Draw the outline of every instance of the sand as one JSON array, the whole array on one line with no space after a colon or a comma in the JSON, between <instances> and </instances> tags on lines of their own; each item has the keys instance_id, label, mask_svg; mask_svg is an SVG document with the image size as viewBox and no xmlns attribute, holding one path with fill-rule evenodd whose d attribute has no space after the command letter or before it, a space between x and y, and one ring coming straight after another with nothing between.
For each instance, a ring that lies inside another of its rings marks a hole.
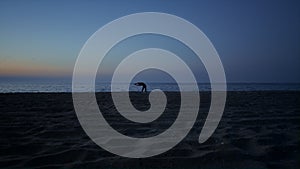
<instances>
[{"instance_id":1,"label":"sand","mask_svg":"<svg viewBox=\"0 0 300 169\"><path fill-rule=\"evenodd\" d=\"M229 168L300 168L300 91L254 91L252 92L229 92L223 117L216 131L208 141L202 144L198 144L198 137L209 108L210 96L209 92L201 92L201 102L199 114L196 123L186 138L172 149L160 155L144 159L133 159L121 157L107 152L92 142L80 126L73 107L71 93L30 93L0 94L0 168ZM147 137L159 134L168 128L176 118L180 101L178 92L167 92L168 100L167 111L154 122L142 125L130 122L118 114L111 101L110 93L97 93L97 99L105 117L116 130L123 134L134 137ZM141 110L149 109L149 104L144 104L147 100L147 94L131 93L131 99L135 107Z\"/></svg>"}]
</instances>

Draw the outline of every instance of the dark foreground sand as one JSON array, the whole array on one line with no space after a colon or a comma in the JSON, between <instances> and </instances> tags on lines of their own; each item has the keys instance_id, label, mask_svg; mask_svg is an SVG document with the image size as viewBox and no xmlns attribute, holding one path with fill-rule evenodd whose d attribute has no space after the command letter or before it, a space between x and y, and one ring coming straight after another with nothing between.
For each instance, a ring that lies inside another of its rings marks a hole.
<instances>
[{"instance_id":1,"label":"dark foreground sand","mask_svg":"<svg viewBox=\"0 0 300 169\"><path fill-rule=\"evenodd\" d=\"M201 103L199 116L193 128L185 139L172 149L160 155L144 159L131 159L117 156L105 151L92 142L80 126L73 108L72 97L70 93L10 94L0 94L0 168L229 168L241 168L246 169L255 168L300 168L300 92L291 91L287 92L281 91L266 91L262 92L228 92L227 103L223 117L217 129L211 138L203 144L198 144L198 137L209 107L210 99L210 93L201 93ZM176 118L179 100L178 93L170 92L168 96L167 112L153 123L141 125L122 119L111 102L110 93L98 93L97 96L102 112L115 129L126 135L136 137L147 137L155 135L167 129ZM138 93L131 93L132 102L139 110L146 110L150 105L144 103L148 96Z\"/></svg>"}]
</instances>

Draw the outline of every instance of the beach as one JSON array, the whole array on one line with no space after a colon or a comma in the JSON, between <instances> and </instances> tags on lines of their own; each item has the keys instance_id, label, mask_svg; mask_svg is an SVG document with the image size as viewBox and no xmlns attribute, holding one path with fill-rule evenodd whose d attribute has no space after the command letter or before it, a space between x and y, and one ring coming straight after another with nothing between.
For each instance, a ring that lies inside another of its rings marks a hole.
<instances>
[{"instance_id":1,"label":"beach","mask_svg":"<svg viewBox=\"0 0 300 169\"><path fill-rule=\"evenodd\" d=\"M169 151L153 157L136 159L121 157L108 152L97 145L89 138L82 128L77 118L73 105L72 93L0 93L0 168L152 168L235 168L239 169L260 168L300 168L300 91L229 91L227 95L227 100L223 116L215 132L205 143L199 144L198 138L210 106L210 92L200 92L201 98L199 114L193 127L186 137L177 145ZM175 121L180 103L179 92L166 92L168 100L167 111L157 120L148 124L139 125L125 120L119 115L111 101L111 94L108 92L96 93L98 104L106 119L116 130L125 135L133 137L150 137L166 130ZM142 95L138 92L131 92L130 96L133 104L138 110L147 110L149 106L147 94Z\"/></svg>"}]
</instances>

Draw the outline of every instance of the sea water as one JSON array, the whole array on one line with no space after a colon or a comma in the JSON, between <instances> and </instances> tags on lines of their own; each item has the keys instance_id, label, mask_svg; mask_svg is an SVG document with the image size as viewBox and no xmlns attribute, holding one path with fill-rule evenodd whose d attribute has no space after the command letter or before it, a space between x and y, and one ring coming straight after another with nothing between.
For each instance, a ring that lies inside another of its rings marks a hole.
<instances>
[{"instance_id":1,"label":"sea water","mask_svg":"<svg viewBox=\"0 0 300 169\"><path fill-rule=\"evenodd\" d=\"M0 93L33 92L72 92L72 80L58 80L30 79L29 80L23 79L0 79ZM300 90L300 83L227 83L227 91L271 91L269 90L278 91L285 91ZM179 83L181 84L173 83L158 83L151 82L147 83L146 82L148 91L159 89L163 91L180 91L178 86L181 85L185 91L190 91L195 89L192 86L195 84L185 83ZM115 92L116 91L140 91L141 87L130 84L128 85L121 83L118 84L115 84L116 88ZM95 90L97 92L111 92L111 84L106 82L95 82ZM197 83L199 91L210 91L211 87L210 83ZM82 92L93 92L94 90L87 85L83 84L80 87ZM221 85L220 83L215 85Z\"/></svg>"}]
</instances>

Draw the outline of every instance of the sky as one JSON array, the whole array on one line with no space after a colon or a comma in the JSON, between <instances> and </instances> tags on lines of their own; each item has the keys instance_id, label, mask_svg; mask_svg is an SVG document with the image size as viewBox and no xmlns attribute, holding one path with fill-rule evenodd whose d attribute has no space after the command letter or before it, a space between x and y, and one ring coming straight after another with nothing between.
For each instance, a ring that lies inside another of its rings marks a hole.
<instances>
[{"instance_id":1,"label":"sky","mask_svg":"<svg viewBox=\"0 0 300 169\"><path fill-rule=\"evenodd\" d=\"M185 19L192 23L205 33L217 50L222 61L228 82L284 83L300 83L300 1L267 0L223 1L194 1L158 0L147 1L139 0L125 1L111 1L68 1L62 0L42 1L0 0L0 77L31 78L35 77L52 78L71 78L76 59L81 49L90 36L101 27L110 22L125 15L141 12L160 12L172 14ZM179 49L184 60L193 64L193 53L183 45L167 37L146 35L142 37L134 37L116 46L115 51L107 55L103 76L111 76L111 71L123 56L119 56L144 47L159 47L175 51ZM199 62L198 66L191 65L194 73L199 81L207 81L204 67ZM155 76L160 72L150 71L145 73L144 79L149 80Z\"/></svg>"}]
</instances>

